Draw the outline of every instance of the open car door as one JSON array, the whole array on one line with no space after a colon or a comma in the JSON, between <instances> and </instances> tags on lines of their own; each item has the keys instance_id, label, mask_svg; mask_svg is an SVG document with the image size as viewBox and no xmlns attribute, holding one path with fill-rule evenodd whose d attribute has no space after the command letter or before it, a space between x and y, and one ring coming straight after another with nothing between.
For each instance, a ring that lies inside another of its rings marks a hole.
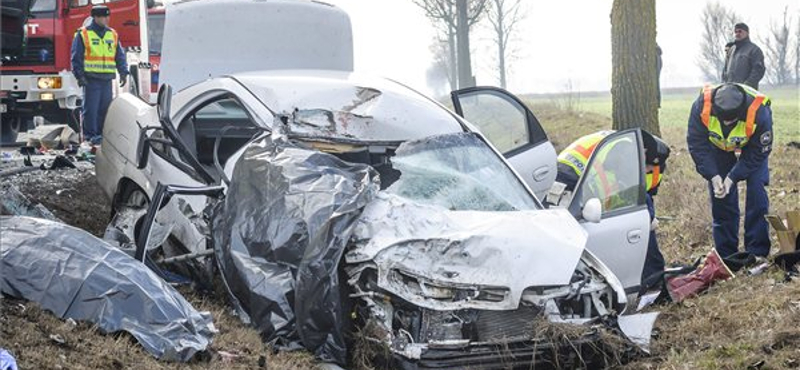
<instances>
[{"instance_id":1,"label":"open car door","mask_svg":"<svg viewBox=\"0 0 800 370\"><path fill-rule=\"evenodd\" d=\"M585 170L577 185L569 210L581 223L588 232L587 248L603 261L615 274L623 284L629 296L638 292L649 239L650 220L645 198L644 153L640 129L632 129L614 133L603 139L592 154ZM599 217L592 221L588 220L594 217L587 216L587 209L598 204L598 199L601 206Z\"/></svg>"},{"instance_id":2,"label":"open car door","mask_svg":"<svg viewBox=\"0 0 800 370\"><path fill-rule=\"evenodd\" d=\"M514 95L502 89L494 87L472 87L451 92L451 96L456 113L477 127L485 136L508 160L539 199L542 199L555 181L557 155L535 115Z\"/></svg>"}]
</instances>

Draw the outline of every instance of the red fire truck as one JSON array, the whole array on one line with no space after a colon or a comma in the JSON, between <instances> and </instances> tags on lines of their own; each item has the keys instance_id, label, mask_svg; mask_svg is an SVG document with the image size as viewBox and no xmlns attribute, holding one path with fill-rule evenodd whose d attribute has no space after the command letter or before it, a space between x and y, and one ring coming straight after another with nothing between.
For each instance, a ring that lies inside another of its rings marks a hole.
<instances>
[{"instance_id":1,"label":"red fire truck","mask_svg":"<svg viewBox=\"0 0 800 370\"><path fill-rule=\"evenodd\" d=\"M27 22L21 24L25 40L12 48L3 47L0 69L0 110L2 121L0 142L10 143L16 140L17 133L32 128L34 117L41 116L46 122L67 123L76 128L83 94L71 72L70 51L75 31L89 21L92 5L104 4L111 9L111 26L119 33L121 45L125 48L129 66L133 67L138 81L142 75L141 66L149 67L146 31L146 3L142 0L14 0L22 6L29 1L29 9L19 9L20 15L28 10ZM3 40L13 38L15 30L3 26ZM6 4L12 3L3 0L3 12L7 13ZM146 78L149 91L149 74Z\"/></svg>"}]
</instances>

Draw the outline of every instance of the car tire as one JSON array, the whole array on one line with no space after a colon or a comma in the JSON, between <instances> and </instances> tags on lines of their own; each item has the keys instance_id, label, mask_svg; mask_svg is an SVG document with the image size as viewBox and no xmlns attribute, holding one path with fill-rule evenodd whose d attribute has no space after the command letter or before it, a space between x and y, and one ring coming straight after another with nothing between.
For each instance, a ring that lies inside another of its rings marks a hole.
<instances>
[{"instance_id":1,"label":"car tire","mask_svg":"<svg viewBox=\"0 0 800 370\"><path fill-rule=\"evenodd\" d=\"M17 140L20 127L22 121L21 117L13 116L8 116L7 114L2 116L2 122L0 126L0 144L15 144Z\"/></svg>"}]
</instances>

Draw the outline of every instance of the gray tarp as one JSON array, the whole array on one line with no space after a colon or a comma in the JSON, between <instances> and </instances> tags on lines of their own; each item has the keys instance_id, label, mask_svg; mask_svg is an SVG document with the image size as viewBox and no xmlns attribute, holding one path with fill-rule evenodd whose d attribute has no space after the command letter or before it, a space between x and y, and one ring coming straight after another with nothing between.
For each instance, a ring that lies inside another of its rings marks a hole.
<instances>
[{"instance_id":1,"label":"gray tarp","mask_svg":"<svg viewBox=\"0 0 800 370\"><path fill-rule=\"evenodd\" d=\"M265 138L252 142L236 164L226 199L216 211L213 221L213 233L218 262L225 282L242 317L252 322L265 338L281 347L297 348L302 345L323 360L344 364L346 359L344 310L341 303L348 298L340 296L338 266L356 220L363 208L379 190L378 174L370 166L345 162L332 155L315 150L298 147L283 136Z\"/></svg>"},{"instance_id":2,"label":"gray tarp","mask_svg":"<svg viewBox=\"0 0 800 370\"><path fill-rule=\"evenodd\" d=\"M210 313L197 311L172 287L141 263L85 231L60 223L36 218L0 216L0 291L5 294L35 302L61 318L70 318L95 323L103 332L110 333L122 330L132 334L148 352L160 359L170 361L189 361L197 352L206 350L215 331Z\"/></svg>"}]
</instances>

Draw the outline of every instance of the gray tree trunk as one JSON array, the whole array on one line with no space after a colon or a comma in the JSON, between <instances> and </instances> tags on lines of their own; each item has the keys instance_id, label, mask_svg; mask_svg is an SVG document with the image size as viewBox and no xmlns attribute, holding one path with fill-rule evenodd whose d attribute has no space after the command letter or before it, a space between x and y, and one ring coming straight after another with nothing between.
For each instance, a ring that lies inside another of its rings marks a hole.
<instances>
[{"instance_id":1,"label":"gray tree trunk","mask_svg":"<svg viewBox=\"0 0 800 370\"><path fill-rule=\"evenodd\" d=\"M507 38L503 31L504 29L504 18L502 15L497 17L497 24L496 28L498 44L498 64L500 80L500 86L505 90L507 86L506 75L506 49L507 45L506 40ZM498 9L498 13L502 14L503 9Z\"/></svg>"},{"instance_id":2,"label":"gray tree trunk","mask_svg":"<svg viewBox=\"0 0 800 370\"><path fill-rule=\"evenodd\" d=\"M617 130L640 127L655 135L660 136L658 117L656 53L656 13L655 0L614 0L611 15L612 31L612 106L613 128Z\"/></svg>"},{"instance_id":3,"label":"gray tree trunk","mask_svg":"<svg viewBox=\"0 0 800 370\"><path fill-rule=\"evenodd\" d=\"M451 88L456 91L459 87L458 80L458 73L456 51L456 33L454 29L448 26L448 39L449 67L450 71L449 75Z\"/></svg>"},{"instance_id":4,"label":"gray tree trunk","mask_svg":"<svg viewBox=\"0 0 800 370\"><path fill-rule=\"evenodd\" d=\"M469 39L469 27L468 4L468 0L456 0L457 18L457 36L456 34L458 48L457 52L458 64L459 88L463 88L475 86L475 84L472 73L470 52Z\"/></svg>"}]
</instances>

